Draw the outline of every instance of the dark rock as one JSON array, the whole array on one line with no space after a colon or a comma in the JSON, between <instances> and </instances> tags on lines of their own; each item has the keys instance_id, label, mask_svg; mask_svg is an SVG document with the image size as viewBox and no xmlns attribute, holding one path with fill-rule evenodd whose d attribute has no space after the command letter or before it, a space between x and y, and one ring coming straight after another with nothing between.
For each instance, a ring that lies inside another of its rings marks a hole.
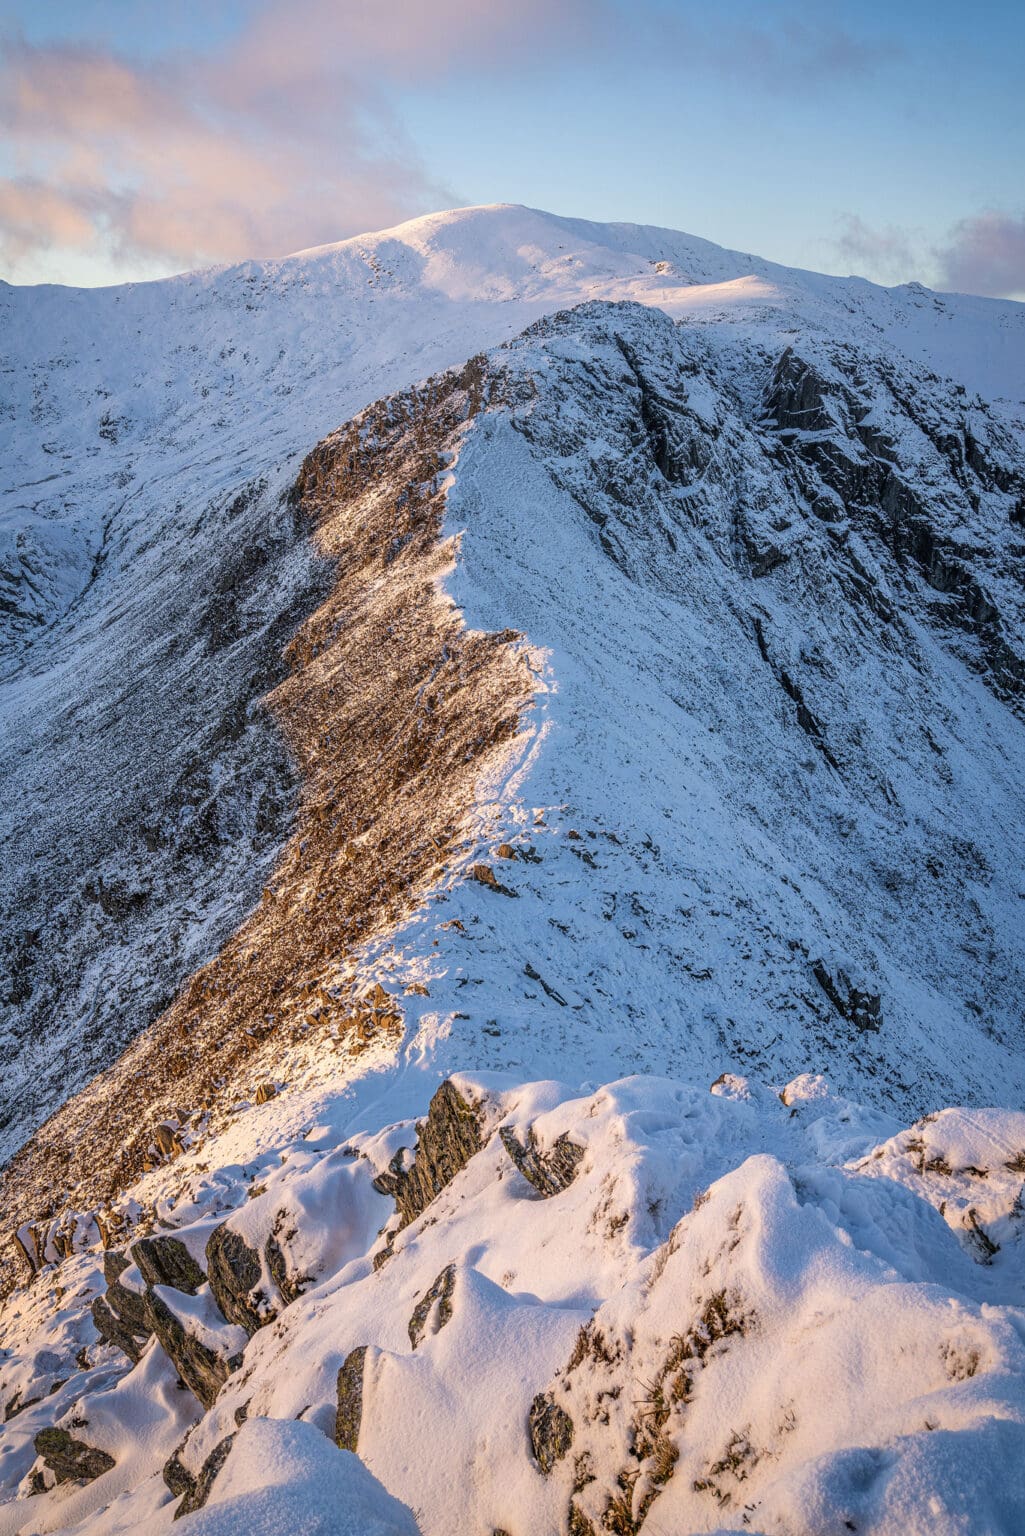
<instances>
[{"instance_id":1,"label":"dark rock","mask_svg":"<svg viewBox=\"0 0 1025 1536\"><path fill-rule=\"evenodd\" d=\"M181 1462L176 1452L163 1467L163 1478L170 1491L181 1499L173 1518L176 1520L201 1508L206 1504L215 1479L223 1466L233 1445L234 1435L230 1435L217 1444L206 1459L197 1475L190 1474Z\"/></svg>"},{"instance_id":2,"label":"dark rock","mask_svg":"<svg viewBox=\"0 0 1025 1536\"><path fill-rule=\"evenodd\" d=\"M470 878L496 892L507 896L514 897L518 895L516 891L500 882L498 880L490 866L482 863L475 863L469 871Z\"/></svg>"},{"instance_id":3,"label":"dark rock","mask_svg":"<svg viewBox=\"0 0 1025 1536\"><path fill-rule=\"evenodd\" d=\"M812 962L812 970L816 980L838 1013L862 1031L878 1032L881 1027L881 996L864 991L852 985L848 976L843 970L838 970L835 980L821 959Z\"/></svg>"},{"instance_id":4,"label":"dark rock","mask_svg":"<svg viewBox=\"0 0 1025 1536\"><path fill-rule=\"evenodd\" d=\"M22 1400L20 1388L5 1405L3 1419L7 1422L29 1408L36 1405L42 1398L36 1397Z\"/></svg>"},{"instance_id":5,"label":"dark rock","mask_svg":"<svg viewBox=\"0 0 1025 1536\"><path fill-rule=\"evenodd\" d=\"M184 1446L180 1446L165 1463L162 1469L162 1478L171 1493L177 1498L183 1497L192 1491L195 1486L196 1479L185 1467L180 1458L180 1452Z\"/></svg>"},{"instance_id":6,"label":"dark rock","mask_svg":"<svg viewBox=\"0 0 1025 1536\"><path fill-rule=\"evenodd\" d=\"M242 1351L232 1351L227 1347L221 1351L213 1349L194 1334L158 1291L150 1289L146 1297L147 1315L151 1329L184 1383L190 1389L205 1408L211 1407L224 1383L242 1362Z\"/></svg>"},{"instance_id":7,"label":"dark rock","mask_svg":"<svg viewBox=\"0 0 1025 1536\"><path fill-rule=\"evenodd\" d=\"M419 1123L416 1151L412 1166L407 1169L402 1166L405 1154L402 1150L393 1159L389 1170L375 1178L374 1185L380 1192L393 1196L404 1227L417 1218L483 1146L481 1131L481 1109L464 1098L449 1080L444 1080L433 1097L426 1118Z\"/></svg>"},{"instance_id":8,"label":"dark rock","mask_svg":"<svg viewBox=\"0 0 1025 1536\"><path fill-rule=\"evenodd\" d=\"M533 1399L528 1418L530 1441L534 1456L543 1475L547 1476L570 1449L573 1437L573 1424L568 1414L555 1402L551 1393L540 1393Z\"/></svg>"},{"instance_id":9,"label":"dark rock","mask_svg":"<svg viewBox=\"0 0 1025 1536\"><path fill-rule=\"evenodd\" d=\"M36 1453L55 1477L58 1484L71 1481L89 1482L113 1468L116 1462L109 1454L73 1437L66 1429L53 1427L40 1430L35 1437L34 1444Z\"/></svg>"},{"instance_id":10,"label":"dark rock","mask_svg":"<svg viewBox=\"0 0 1025 1536\"><path fill-rule=\"evenodd\" d=\"M162 1121L155 1128L153 1136L153 1144L160 1157L164 1159L172 1159L178 1156L184 1150L180 1134L180 1126L174 1121Z\"/></svg>"},{"instance_id":11,"label":"dark rock","mask_svg":"<svg viewBox=\"0 0 1025 1536\"><path fill-rule=\"evenodd\" d=\"M564 1132L547 1151L540 1148L532 1126L528 1131L526 1143L520 1144L511 1128L501 1127L499 1133L502 1143L517 1168L545 1199L563 1192L573 1182L584 1155L584 1148L571 1140Z\"/></svg>"},{"instance_id":12,"label":"dark rock","mask_svg":"<svg viewBox=\"0 0 1025 1536\"><path fill-rule=\"evenodd\" d=\"M108 1248L104 1251L102 1261L104 1277L108 1287L116 1283L124 1272L131 1267L131 1261L123 1251L115 1248Z\"/></svg>"},{"instance_id":13,"label":"dark rock","mask_svg":"<svg viewBox=\"0 0 1025 1536\"><path fill-rule=\"evenodd\" d=\"M175 1237L161 1234L137 1239L131 1249L131 1256L147 1284L168 1286L188 1294L195 1294L198 1288L205 1283L206 1276L183 1242Z\"/></svg>"},{"instance_id":14,"label":"dark rock","mask_svg":"<svg viewBox=\"0 0 1025 1536\"><path fill-rule=\"evenodd\" d=\"M433 1308L437 1305L437 1319L436 1332L446 1325L452 1315L452 1297L455 1281L455 1264L448 1264L416 1304L408 1325L408 1331L412 1347L416 1348L424 1335L428 1319Z\"/></svg>"},{"instance_id":15,"label":"dark rock","mask_svg":"<svg viewBox=\"0 0 1025 1536\"><path fill-rule=\"evenodd\" d=\"M307 1281L306 1277L296 1275L289 1269L285 1253L279 1240L285 1217L283 1212L278 1215L273 1228L267 1239L264 1250L269 1272L285 1305L289 1304L301 1295Z\"/></svg>"},{"instance_id":16,"label":"dark rock","mask_svg":"<svg viewBox=\"0 0 1025 1536\"><path fill-rule=\"evenodd\" d=\"M151 1331L146 1309L145 1295L124 1284L121 1277L132 1268L131 1260L121 1250L109 1249L103 1255L103 1268L108 1287L105 1297L97 1297L92 1306L92 1317L98 1332L105 1340L119 1348L134 1362L139 1358Z\"/></svg>"},{"instance_id":17,"label":"dark rock","mask_svg":"<svg viewBox=\"0 0 1025 1536\"><path fill-rule=\"evenodd\" d=\"M206 1251L210 1289L216 1303L227 1321L238 1324L251 1335L272 1318L273 1312L259 1310L256 1301L262 1276L260 1257L237 1232L225 1223L215 1229L208 1240Z\"/></svg>"},{"instance_id":18,"label":"dark rock","mask_svg":"<svg viewBox=\"0 0 1025 1536\"><path fill-rule=\"evenodd\" d=\"M148 1334L138 1334L132 1331L111 1308L104 1297L96 1297L92 1304L91 1313L94 1325L101 1338L119 1349L134 1363L140 1358Z\"/></svg>"},{"instance_id":19,"label":"dark rock","mask_svg":"<svg viewBox=\"0 0 1025 1536\"><path fill-rule=\"evenodd\" d=\"M341 1448L355 1453L357 1449L363 1409L364 1372L368 1346L360 1346L349 1353L339 1371L337 1381L337 1403L335 1433L336 1444Z\"/></svg>"}]
</instances>

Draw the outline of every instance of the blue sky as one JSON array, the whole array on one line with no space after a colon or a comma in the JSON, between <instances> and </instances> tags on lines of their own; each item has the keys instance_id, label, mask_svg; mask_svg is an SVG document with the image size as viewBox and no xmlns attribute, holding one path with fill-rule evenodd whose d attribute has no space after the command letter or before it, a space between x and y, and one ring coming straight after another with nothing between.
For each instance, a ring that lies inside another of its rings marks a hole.
<instances>
[{"instance_id":1,"label":"blue sky","mask_svg":"<svg viewBox=\"0 0 1025 1536\"><path fill-rule=\"evenodd\" d=\"M757 5L738 0L703 6L677 0L397 0L237 0L157 6L128 0L6 0L0 7L0 271L11 280L111 281L248 255L279 254L459 202L517 201L585 217L664 224L794 265L1025 297L1025 111L1021 106L1025 6L992 0L969 8L944 0L848 5L799 0Z\"/></svg>"}]
</instances>

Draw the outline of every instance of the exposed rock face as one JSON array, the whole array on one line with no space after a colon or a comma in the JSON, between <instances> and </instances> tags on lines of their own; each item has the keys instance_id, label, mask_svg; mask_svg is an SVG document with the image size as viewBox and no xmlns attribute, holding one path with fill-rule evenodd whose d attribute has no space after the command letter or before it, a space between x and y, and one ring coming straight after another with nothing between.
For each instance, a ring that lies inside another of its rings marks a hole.
<instances>
[{"instance_id":1,"label":"exposed rock face","mask_svg":"<svg viewBox=\"0 0 1025 1536\"><path fill-rule=\"evenodd\" d=\"M404 1153L399 1153L389 1171L378 1176L374 1184L382 1192L393 1196L404 1226L416 1219L483 1145L481 1130L483 1116L481 1105L468 1101L449 1079L439 1086L431 1102L427 1117L419 1124L415 1155L409 1168L403 1167Z\"/></svg>"},{"instance_id":2,"label":"exposed rock face","mask_svg":"<svg viewBox=\"0 0 1025 1536\"><path fill-rule=\"evenodd\" d=\"M109 536L71 621L37 633L37 690L14 699L1 753L4 777L24 774L34 753L42 751L63 788L56 838L48 791L17 797L0 832L6 848L20 847L25 859L0 859L0 977L0 1025L10 1063L0 1094L0 1158L6 1159L56 1105L102 1070L170 1005L182 981L221 946L256 899L293 818L296 773L273 721L257 701L284 677L283 645L324 594L327 573L309 543L301 511L260 482L239 483L236 472L219 485L220 475L193 497L189 516L190 580L182 583L176 570L182 535L172 536L165 521L173 503L133 526L133 495L108 484L92 488L104 500L113 494ZM174 1097L152 1092L120 1120L109 1156L137 1142L140 1162L150 1143L164 1139ZM58 675L63 663L75 666L75 698L48 687L44 657ZM123 966L132 952L139 958L130 985ZM120 572L145 569L145 580L121 579Z\"/></svg>"},{"instance_id":3,"label":"exposed rock face","mask_svg":"<svg viewBox=\"0 0 1025 1536\"><path fill-rule=\"evenodd\" d=\"M195 974L175 1002L106 1075L73 1099L14 1157L0 1190L0 1217L13 1229L29 1215L47 1211L70 1175L88 1206L125 1188L149 1160L153 1124L187 1106L250 1096L272 1078L280 1046L334 1030L354 1054L402 1029L394 1007L375 1015L336 983L336 958L401 918L428 888L473 799L479 777L508 757L532 684L513 632L469 632L438 588L452 551L440 538L445 496L441 475L452 435L484 406L495 385L477 358L444 382L374 407L308 455L291 499L289 516L313 530L316 551L330 563L335 585L286 646L287 673L268 700L304 781L295 829L255 910L213 961ZM284 609L274 636L279 646L295 625ZM308 901L311 872L317 871L317 901ZM194 766L205 776L212 751ZM335 749L321 751L329 732Z\"/></svg>"},{"instance_id":4,"label":"exposed rock face","mask_svg":"<svg viewBox=\"0 0 1025 1536\"><path fill-rule=\"evenodd\" d=\"M118 1347L133 1361L137 1361L152 1331L143 1290L136 1290L122 1281L122 1277L132 1268L131 1260L122 1252L109 1248L104 1255L103 1268L108 1287L105 1296L96 1298L92 1305L93 1320L101 1337Z\"/></svg>"},{"instance_id":5,"label":"exposed rock face","mask_svg":"<svg viewBox=\"0 0 1025 1536\"><path fill-rule=\"evenodd\" d=\"M368 1351L368 1346L360 1346L348 1355L339 1371L337 1381L337 1402L335 1440L339 1447L354 1453L358 1450L359 1435L363 1412L364 1381Z\"/></svg>"},{"instance_id":6,"label":"exposed rock face","mask_svg":"<svg viewBox=\"0 0 1025 1536\"><path fill-rule=\"evenodd\" d=\"M567 1134L561 1135L548 1150L542 1149L538 1143L533 1127L529 1127L526 1144L520 1143L510 1127L501 1127L499 1133L503 1145L517 1168L543 1198L549 1198L567 1189L575 1177L584 1154L584 1148L571 1140Z\"/></svg>"},{"instance_id":7,"label":"exposed rock face","mask_svg":"<svg viewBox=\"0 0 1025 1536\"><path fill-rule=\"evenodd\" d=\"M851 983L850 979L843 970L838 970L835 979L820 958L813 963L813 974L839 1015L855 1024L859 1030L879 1031L881 1024L881 996L858 988Z\"/></svg>"},{"instance_id":8,"label":"exposed rock face","mask_svg":"<svg viewBox=\"0 0 1025 1536\"><path fill-rule=\"evenodd\" d=\"M165 1233L138 1239L131 1246L131 1256L148 1285L165 1285L188 1294L195 1294L198 1287L205 1283L206 1275L181 1240Z\"/></svg>"},{"instance_id":9,"label":"exposed rock face","mask_svg":"<svg viewBox=\"0 0 1025 1536\"><path fill-rule=\"evenodd\" d=\"M418 1302L409 1321L408 1329L411 1345L415 1351L425 1334L433 1312L435 1333L445 1326L452 1316L452 1297L455 1284L455 1264L449 1264L442 1271Z\"/></svg>"},{"instance_id":10,"label":"exposed rock face","mask_svg":"<svg viewBox=\"0 0 1025 1536\"><path fill-rule=\"evenodd\" d=\"M188 1313L178 1313L167 1293L150 1288L146 1296L146 1315L151 1329L183 1381L206 1409L212 1405L225 1381L241 1364L243 1352L237 1329L225 1329L221 1338L209 1325L201 1330L195 1327Z\"/></svg>"},{"instance_id":11,"label":"exposed rock face","mask_svg":"<svg viewBox=\"0 0 1025 1536\"><path fill-rule=\"evenodd\" d=\"M213 1297L225 1318L253 1333L273 1316L265 1297L263 1309L258 1305L254 1295L261 1282L262 1272L259 1255L249 1246L241 1235L226 1223L214 1230L208 1242L206 1253L210 1286Z\"/></svg>"},{"instance_id":12,"label":"exposed rock face","mask_svg":"<svg viewBox=\"0 0 1025 1536\"><path fill-rule=\"evenodd\" d=\"M74 1437L66 1429L54 1427L40 1430L35 1437L35 1449L58 1484L71 1481L89 1482L113 1468L116 1462L109 1454Z\"/></svg>"},{"instance_id":13,"label":"exposed rock face","mask_svg":"<svg viewBox=\"0 0 1025 1536\"><path fill-rule=\"evenodd\" d=\"M201 1508L205 1505L217 1476L227 1459L234 1441L234 1436L229 1435L217 1444L204 1461L198 1474L193 1476L183 1464L177 1451L165 1464L162 1470L163 1480L171 1492L181 1500L173 1513L176 1520Z\"/></svg>"}]
</instances>

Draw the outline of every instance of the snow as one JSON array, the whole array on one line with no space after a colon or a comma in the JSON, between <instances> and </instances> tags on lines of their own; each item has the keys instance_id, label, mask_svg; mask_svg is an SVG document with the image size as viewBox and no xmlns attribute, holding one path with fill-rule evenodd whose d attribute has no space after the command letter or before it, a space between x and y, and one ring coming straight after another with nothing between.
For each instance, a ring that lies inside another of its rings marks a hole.
<instances>
[{"instance_id":1,"label":"snow","mask_svg":"<svg viewBox=\"0 0 1025 1536\"><path fill-rule=\"evenodd\" d=\"M179 1527L183 1536L277 1536L286 1531L297 1536L420 1536L413 1516L380 1485L352 1453L334 1448L320 1432L305 1423L262 1420L243 1424L206 1509L184 1518Z\"/></svg>"},{"instance_id":2,"label":"snow","mask_svg":"<svg viewBox=\"0 0 1025 1536\"><path fill-rule=\"evenodd\" d=\"M259 539L274 551L245 612L252 634L303 608L318 576L276 500L311 443L371 400L485 348L509 391L448 444L449 596L473 628L520 631L536 689L505 773L481 787L465 844L423 907L354 960L403 1004L405 1040L346 1067L317 1047L282 1048L276 1098L238 1111L124 1195L134 1214L180 1236L197 1262L223 1219L260 1254L266 1322L250 1340L220 1321L210 1294L162 1293L200 1337L246 1351L206 1414L152 1343L135 1366L97 1339L88 1308L105 1287L91 1227L0 1318L0 1532L402 1533L567 1531L572 1501L595 1530L621 1497L645 1532L1020 1534L1025 1504L1025 1079L1021 1031L1021 719L981 625L960 623L959 591L893 550L885 532L817 478L815 453L836 444L863 471L882 441L938 541L971 575L1012 651L1023 637L1015 499L1022 464L1023 306L795 273L687 236L498 207L457 211L289 258L101 292L0 289L15 415L2 426L9 479L0 567L14 597L3 702L11 831L31 853L32 886L15 868L4 893L20 932L36 909L64 969L31 1041L12 1034L8 1144L142 1026L158 985L175 985L238 922L279 846L283 820L261 842L244 810L271 754L269 731L208 753L210 779L242 806L218 849L182 870L161 845L89 859L115 805L147 819L233 699L250 712L255 664L247 635L204 651L189 599L231 547ZM404 1229L372 1180L416 1144L416 1121L444 1076L481 1109L482 1148ZM31 1496L35 1433L58 1424L115 1458L110 1472ZM781 428L766 417L766 390L785 347L827 382L826 425ZM565 1136L583 1153L571 1186L544 1200L514 1166L499 1128L548 1152ZM192 1475L234 1435L205 1507L178 1522L160 1470L174 1451ZM544 1473L530 1448L530 1405L546 1392L573 1420L572 1451ZM333 1443L339 1367L366 1347L358 1459ZM123 882L124 927L65 903L69 869ZM840 1017L814 975L815 962L883 1001L878 1031ZM519 854L499 871L514 899L465 877L504 840ZM668 477L636 434L645 401L664 416ZM451 1265L452 1293L411 1337L413 1310ZM797 681L822 737L802 728L782 676ZM280 1294L266 1244L275 1238L296 1300ZM966 430L994 473L965 463ZM755 577L751 549L782 558Z\"/></svg>"},{"instance_id":3,"label":"snow","mask_svg":"<svg viewBox=\"0 0 1025 1536\"><path fill-rule=\"evenodd\" d=\"M227 1434L238 1434L208 1503L182 1530L342 1530L350 1507L355 1529L415 1530L379 1488L415 1512L424 1533L457 1529L562 1530L571 1497L596 1521L627 1469L638 1501L651 1486L651 1465L635 1453L638 1406L659 1390L671 1408L659 1429L677 1450L671 1477L657 1488L644 1528L658 1532L722 1530L724 1514L748 1529L817 1535L848 1520L870 1534L1018 1530L1025 1428L1025 1224L1006 1152L1025 1140L1025 1114L945 1110L934 1146L970 1152L987 1193L986 1230L1001 1237L999 1254L984 1263L948 1211L949 1189L895 1150L921 1128L895 1134L879 1114L836 1097L822 1080L804 1077L776 1092L736 1075L713 1088L635 1076L584 1094L551 1081L527 1085L495 1074L463 1074L458 1090L483 1106L485 1145L415 1223L397 1233L384 1266L350 1262L311 1287L250 1341L243 1364L180 1452L194 1471ZM139 1473L169 1453L170 1428L153 1456L153 1348L115 1389L86 1396L82 1435L115 1455L117 1467L78 1492L0 1506L14 1530L120 1531L169 1529L173 1504ZM585 1149L576 1178L565 1192L543 1201L516 1170L495 1129L533 1130L542 1153L564 1134ZM355 1347L368 1346L358 1453L376 1479L352 1484L354 1459L332 1446L336 1371ZM573 1452L544 1476L531 1455L526 1416L536 1394L549 1391L574 1421ZM407 1327L416 1303L447 1265L455 1265L450 1319L433 1312L414 1348ZM413 1128L357 1139L353 1176L366 1184ZM335 1161L330 1151L309 1168L293 1167L294 1200ZM705 1339L709 1303L721 1306L726 1325ZM574 1467L585 1454L592 1481L574 1494ZM680 1339L703 1342L683 1355ZM688 1383L671 1385L683 1363Z\"/></svg>"}]
</instances>

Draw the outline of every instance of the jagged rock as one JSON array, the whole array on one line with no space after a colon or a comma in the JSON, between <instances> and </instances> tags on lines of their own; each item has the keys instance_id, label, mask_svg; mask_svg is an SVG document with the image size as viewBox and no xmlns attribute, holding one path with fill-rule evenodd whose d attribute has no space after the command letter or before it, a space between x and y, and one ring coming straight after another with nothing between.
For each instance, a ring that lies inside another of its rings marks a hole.
<instances>
[{"instance_id":1,"label":"jagged rock","mask_svg":"<svg viewBox=\"0 0 1025 1536\"><path fill-rule=\"evenodd\" d=\"M255 1094L255 1102L259 1105L267 1102L277 1095L277 1090L276 1085L272 1082L263 1082L258 1087Z\"/></svg>"},{"instance_id":2,"label":"jagged rock","mask_svg":"<svg viewBox=\"0 0 1025 1536\"><path fill-rule=\"evenodd\" d=\"M244 1352L226 1340L222 1349L213 1348L188 1326L188 1320L179 1316L158 1289L149 1289L146 1298L147 1318L152 1331L185 1384L205 1408L211 1407L225 1381L241 1364Z\"/></svg>"},{"instance_id":3,"label":"jagged rock","mask_svg":"<svg viewBox=\"0 0 1025 1536\"><path fill-rule=\"evenodd\" d=\"M573 1435L573 1423L566 1411L557 1404L550 1392L536 1394L531 1405L528 1419L530 1440L534 1456L543 1475L549 1475L558 1461L566 1455L572 1445Z\"/></svg>"},{"instance_id":4,"label":"jagged rock","mask_svg":"<svg viewBox=\"0 0 1025 1536\"><path fill-rule=\"evenodd\" d=\"M132 1245L130 1254L148 1285L165 1285L192 1295L207 1280L204 1272L181 1240L172 1236L160 1234L138 1239Z\"/></svg>"},{"instance_id":5,"label":"jagged rock","mask_svg":"<svg viewBox=\"0 0 1025 1536\"><path fill-rule=\"evenodd\" d=\"M519 1142L511 1128L501 1127L499 1133L502 1143L516 1167L545 1199L563 1192L573 1181L586 1150L563 1133L548 1150L543 1150L538 1144L533 1127L529 1128L525 1145Z\"/></svg>"},{"instance_id":6,"label":"jagged rock","mask_svg":"<svg viewBox=\"0 0 1025 1536\"><path fill-rule=\"evenodd\" d=\"M181 1129L178 1123L172 1120L166 1120L161 1122L155 1127L153 1135L153 1145L158 1155L164 1159L172 1159L180 1155L184 1149L180 1134Z\"/></svg>"},{"instance_id":7,"label":"jagged rock","mask_svg":"<svg viewBox=\"0 0 1025 1536\"><path fill-rule=\"evenodd\" d=\"M189 1472L180 1459L181 1446L168 1460L162 1470L163 1480L173 1495L181 1500L173 1515L176 1520L203 1507L206 1503L215 1480L230 1452L235 1436L230 1434L213 1448L196 1476Z\"/></svg>"},{"instance_id":8,"label":"jagged rock","mask_svg":"<svg viewBox=\"0 0 1025 1536\"><path fill-rule=\"evenodd\" d=\"M119 1348L134 1362L139 1359L152 1330L147 1316L145 1295L124 1284L121 1278L133 1267L130 1259L120 1250L108 1249L103 1256L104 1274L108 1287L105 1297L96 1297L91 1309L94 1324L102 1338Z\"/></svg>"},{"instance_id":9,"label":"jagged rock","mask_svg":"<svg viewBox=\"0 0 1025 1536\"><path fill-rule=\"evenodd\" d=\"M288 1221L285 1212L279 1212L273 1228L266 1241L264 1251L268 1269L285 1305L290 1304L301 1295L307 1282L305 1277L296 1275L289 1269L285 1253L279 1240L283 1227ZM295 1234L293 1230L286 1235L292 1238Z\"/></svg>"},{"instance_id":10,"label":"jagged rock","mask_svg":"<svg viewBox=\"0 0 1025 1536\"><path fill-rule=\"evenodd\" d=\"M437 1320L434 1332L438 1332L452 1317L452 1297L455 1281L455 1264L449 1264L440 1273L415 1306L408 1325L408 1331L412 1347L416 1349L424 1335L428 1319L432 1310L437 1304Z\"/></svg>"},{"instance_id":11,"label":"jagged rock","mask_svg":"<svg viewBox=\"0 0 1025 1536\"><path fill-rule=\"evenodd\" d=\"M114 1459L107 1453L73 1437L67 1429L51 1427L42 1429L36 1434L34 1442L36 1453L55 1477L58 1484L71 1481L89 1482L116 1466Z\"/></svg>"},{"instance_id":12,"label":"jagged rock","mask_svg":"<svg viewBox=\"0 0 1025 1536\"><path fill-rule=\"evenodd\" d=\"M24 1222L14 1231L13 1238L15 1248L27 1265L31 1276L34 1276L47 1263L46 1251L50 1222Z\"/></svg>"},{"instance_id":13,"label":"jagged rock","mask_svg":"<svg viewBox=\"0 0 1025 1536\"><path fill-rule=\"evenodd\" d=\"M177 1498L182 1498L194 1489L196 1480L181 1461L180 1453L184 1445L184 1441L165 1463L162 1469L162 1478L171 1493Z\"/></svg>"},{"instance_id":14,"label":"jagged rock","mask_svg":"<svg viewBox=\"0 0 1025 1536\"><path fill-rule=\"evenodd\" d=\"M113 1310L104 1297L96 1297L92 1303L91 1314L97 1332L103 1340L121 1350L133 1363L140 1358L148 1333L144 1335L133 1332Z\"/></svg>"},{"instance_id":15,"label":"jagged rock","mask_svg":"<svg viewBox=\"0 0 1025 1536\"><path fill-rule=\"evenodd\" d=\"M273 1312L259 1309L252 1298L261 1283L262 1269L259 1254L249 1246L239 1233L225 1223L215 1229L208 1240L206 1251L210 1289L215 1301L227 1320L244 1328L251 1335L272 1318Z\"/></svg>"},{"instance_id":16,"label":"jagged rock","mask_svg":"<svg viewBox=\"0 0 1025 1536\"><path fill-rule=\"evenodd\" d=\"M417 1218L483 1146L481 1131L481 1108L463 1097L450 1080L446 1078L433 1096L425 1119L419 1123L415 1157L410 1168L403 1167L405 1152L399 1151L388 1170L375 1178L374 1185L380 1192L393 1196L404 1227Z\"/></svg>"},{"instance_id":17,"label":"jagged rock","mask_svg":"<svg viewBox=\"0 0 1025 1536\"><path fill-rule=\"evenodd\" d=\"M507 842L503 842L494 851L496 857L509 860L516 860L518 855L514 847Z\"/></svg>"},{"instance_id":18,"label":"jagged rock","mask_svg":"<svg viewBox=\"0 0 1025 1536\"><path fill-rule=\"evenodd\" d=\"M362 1417L365 1364L369 1346L360 1346L349 1353L339 1371L337 1381L337 1403L335 1429L335 1442L341 1448L356 1453Z\"/></svg>"},{"instance_id":19,"label":"jagged rock","mask_svg":"<svg viewBox=\"0 0 1025 1536\"><path fill-rule=\"evenodd\" d=\"M854 1024L859 1030L877 1032L881 1026L881 996L864 991L852 985L848 976L843 970L838 970L835 981L822 959L812 962L812 970L816 980L839 1014Z\"/></svg>"}]
</instances>

